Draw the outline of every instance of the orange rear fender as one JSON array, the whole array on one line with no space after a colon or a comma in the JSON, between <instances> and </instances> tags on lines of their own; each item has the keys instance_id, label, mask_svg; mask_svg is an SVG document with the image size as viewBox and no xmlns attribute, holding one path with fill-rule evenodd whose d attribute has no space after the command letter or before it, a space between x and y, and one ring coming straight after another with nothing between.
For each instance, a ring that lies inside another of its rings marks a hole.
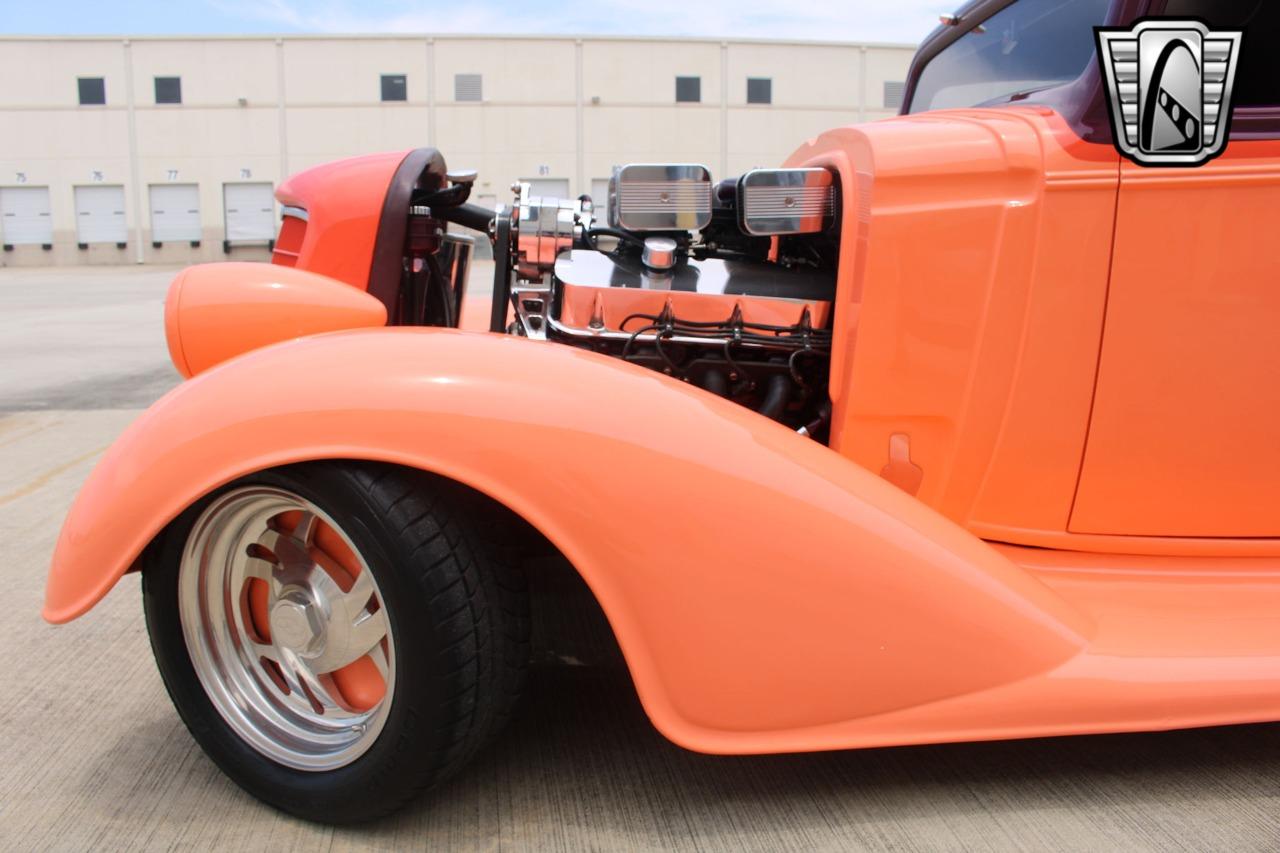
<instances>
[{"instance_id":1,"label":"orange rear fender","mask_svg":"<svg viewBox=\"0 0 1280 853\"><path fill-rule=\"evenodd\" d=\"M682 746L709 751L822 748L831 744L810 734L825 726L980 691L1051 670L1080 652L1093 628L1090 620L1048 587L955 524L829 449L735 404L633 365L563 346L508 337L443 330L381 329L342 332L266 347L212 368L169 393L130 427L100 461L68 515L54 556L44 614L52 622L68 622L91 608L135 562L149 541L195 500L242 474L314 459L353 458L411 466L458 480L505 504L540 530L585 577L617 636L646 709L659 729Z\"/></svg>"}]
</instances>

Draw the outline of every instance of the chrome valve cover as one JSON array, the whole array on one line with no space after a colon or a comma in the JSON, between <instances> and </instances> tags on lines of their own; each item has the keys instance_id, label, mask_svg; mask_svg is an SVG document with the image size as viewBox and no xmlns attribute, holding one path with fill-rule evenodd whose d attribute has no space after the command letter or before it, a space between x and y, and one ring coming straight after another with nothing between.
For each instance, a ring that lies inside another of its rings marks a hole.
<instances>
[{"instance_id":1,"label":"chrome valve cover","mask_svg":"<svg viewBox=\"0 0 1280 853\"><path fill-rule=\"evenodd\" d=\"M738 182L739 225L745 233L758 236L819 233L833 221L835 201L834 175L825 168L795 168L791 169L758 169L745 173Z\"/></svg>"},{"instance_id":2,"label":"chrome valve cover","mask_svg":"<svg viewBox=\"0 0 1280 853\"><path fill-rule=\"evenodd\" d=\"M712 216L712 188L710 172L705 166L693 164L631 164L616 168L610 180L608 216L610 226L633 231L697 231L710 224Z\"/></svg>"}]
</instances>

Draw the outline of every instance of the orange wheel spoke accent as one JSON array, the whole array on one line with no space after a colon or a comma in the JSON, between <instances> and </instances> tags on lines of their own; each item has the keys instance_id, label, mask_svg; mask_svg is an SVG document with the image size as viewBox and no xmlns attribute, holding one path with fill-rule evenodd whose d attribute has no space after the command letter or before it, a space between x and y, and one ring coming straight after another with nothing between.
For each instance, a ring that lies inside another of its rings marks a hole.
<instances>
[{"instance_id":1,"label":"orange wheel spoke accent","mask_svg":"<svg viewBox=\"0 0 1280 853\"><path fill-rule=\"evenodd\" d=\"M350 708L357 711L364 711L374 707L386 694L386 685L378 666L372 658L373 654L382 655L380 648L370 654L360 658L332 673L333 682Z\"/></svg>"}]
</instances>

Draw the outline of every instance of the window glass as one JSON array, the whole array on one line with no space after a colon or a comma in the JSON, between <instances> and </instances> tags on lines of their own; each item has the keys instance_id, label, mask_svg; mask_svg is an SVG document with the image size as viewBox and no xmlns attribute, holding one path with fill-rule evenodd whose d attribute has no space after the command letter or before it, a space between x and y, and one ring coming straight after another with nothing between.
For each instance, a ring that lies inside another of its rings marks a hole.
<instances>
[{"instance_id":1,"label":"window glass","mask_svg":"<svg viewBox=\"0 0 1280 853\"><path fill-rule=\"evenodd\" d=\"M771 78L747 78L747 103L752 104L771 104Z\"/></svg>"},{"instance_id":2,"label":"window glass","mask_svg":"<svg viewBox=\"0 0 1280 853\"><path fill-rule=\"evenodd\" d=\"M154 81L155 97L155 104L178 104L182 103L181 94L181 81L179 77L156 77Z\"/></svg>"},{"instance_id":3,"label":"window glass","mask_svg":"<svg viewBox=\"0 0 1280 853\"><path fill-rule=\"evenodd\" d=\"M1280 52L1275 49L1274 38L1280 31L1280 3L1267 0L1169 0L1164 15L1173 18L1199 18L1212 29L1240 29L1244 31L1231 97L1233 106L1280 106Z\"/></svg>"},{"instance_id":4,"label":"window glass","mask_svg":"<svg viewBox=\"0 0 1280 853\"><path fill-rule=\"evenodd\" d=\"M935 56L921 72L909 111L973 106L1055 86L1075 79L1095 58L1093 27L1104 24L1111 0L1019 0L974 27Z\"/></svg>"},{"instance_id":5,"label":"window glass","mask_svg":"<svg viewBox=\"0 0 1280 853\"><path fill-rule=\"evenodd\" d=\"M676 78L676 102L700 102L700 77L694 76L680 76Z\"/></svg>"},{"instance_id":6,"label":"window glass","mask_svg":"<svg viewBox=\"0 0 1280 853\"><path fill-rule=\"evenodd\" d=\"M78 84L79 104L84 105L102 105L106 104L105 95L105 82L103 78L78 78Z\"/></svg>"},{"instance_id":7,"label":"window glass","mask_svg":"<svg viewBox=\"0 0 1280 853\"><path fill-rule=\"evenodd\" d=\"M381 101L386 102L402 102L407 101L407 75L400 74L398 75L381 75Z\"/></svg>"}]
</instances>

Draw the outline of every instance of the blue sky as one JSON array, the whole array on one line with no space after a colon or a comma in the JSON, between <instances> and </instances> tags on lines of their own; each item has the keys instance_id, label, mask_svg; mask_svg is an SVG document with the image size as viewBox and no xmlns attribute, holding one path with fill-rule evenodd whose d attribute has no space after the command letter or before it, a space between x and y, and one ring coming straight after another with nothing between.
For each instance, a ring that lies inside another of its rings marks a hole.
<instances>
[{"instance_id":1,"label":"blue sky","mask_svg":"<svg viewBox=\"0 0 1280 853\"><path fill-rule=\"evenodd\" d=\"M845 41L918 42L952 6L932 0L806 0L712 0L691 3L687 0L533 0L515 3L486 0L197 0L110 2L83 0L49 0L38 2L9 1L0 17L0 32L8 34L348 33L353 32L455 33L459 32L678 35L717 37L790 38Z\"/></svg>"}]
</instances>

